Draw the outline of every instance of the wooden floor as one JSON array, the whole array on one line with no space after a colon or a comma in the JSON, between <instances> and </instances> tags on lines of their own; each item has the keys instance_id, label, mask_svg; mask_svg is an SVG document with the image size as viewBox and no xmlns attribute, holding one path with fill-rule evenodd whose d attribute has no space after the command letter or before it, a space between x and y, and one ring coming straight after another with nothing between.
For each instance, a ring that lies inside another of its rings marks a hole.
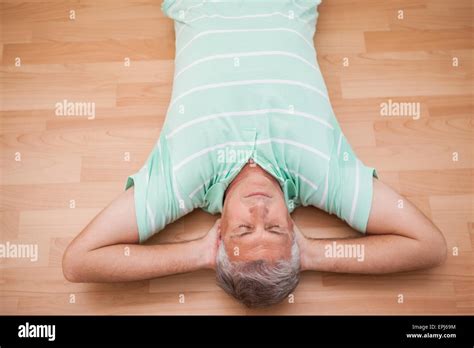
<instances>
[{"instance_id":1,"label":"wooden floor","mask_svg":"<svg viewBox=\"0 0 474 348\"><path fill-rule=\"evenodd\" d=\"M385 276L342 275L310 272L302 274L301 283L294 294L294 303L283 303L270 309L255 311L246 310L226 295L215 285L213 272L200 272L141 282L113 284L72 284L63 279L60 259L66 246L94 216L122 190L127 176L141 167L158 137L171 94L174 51L173 23L160 12L161 0L70 0L26 1L1 1L1 141L0 226L2 243L36 243L39 247L39 261L0 259L0 314L465 314L474 314L473 126L473 3L469 0L324 0L321 6L316 39L319 60L336 114L346 135L359 156L366 164L377 168L382 179L405 195L426 213L445 234L450 252L447 263L435 269ZM315 209L302 209L295 212L294 219L305 234L313 236L343 236L353 233L342 222ZM162 231L152 242L177 241L198 237L206 232L215 218L202 212L195 212ZM96 119L55 116L55 104L64 100L96 102ZM380 116L380 105L390 99L394 102L421 103L421 119ZM70 10L75 10L75 20L70 20Z\"/></svg>"}]
</instances>

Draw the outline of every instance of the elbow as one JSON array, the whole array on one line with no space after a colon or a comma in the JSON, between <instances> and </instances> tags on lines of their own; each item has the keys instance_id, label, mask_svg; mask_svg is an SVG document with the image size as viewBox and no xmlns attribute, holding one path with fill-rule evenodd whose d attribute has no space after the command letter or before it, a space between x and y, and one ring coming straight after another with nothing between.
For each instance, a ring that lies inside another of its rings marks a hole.
<instances>
[{"instance_id":1,"label":"elbow","mask_svg":"<svg viewBox=\"0 0 474 348\"><path fill-rule=\"evenodd\" d=\"M75 283L83 282L80 272L81 266L79 262L80 258L76 252L70 247L68 247L63 256L62 262L62 266L63 274L66 280L70 282Z\"/></svg>"},{"instance_id":2,"label":"elbow","mask_svg":"<svg viewBox=\"0 0 474 348\"><path fill-rule=\"evenodd\" d=\"M448 253L447 245L445 240L443 236L441 236L441 240L437 248L437 251L435 259L434 266L438 266L443 264L446 262Z\"/></svg>"},{"instance_id":3,"label":"elbow","mask_svg":"<svg viewBox=\"0 0 474 348\"><path fill-rule=\"evenodd\" d=\"M445 263L447 259L448 250L445 238L440 232L437 237L427 242L426 243L426 268L430 268L439 266Z\"/></svg>"}]
</instances>

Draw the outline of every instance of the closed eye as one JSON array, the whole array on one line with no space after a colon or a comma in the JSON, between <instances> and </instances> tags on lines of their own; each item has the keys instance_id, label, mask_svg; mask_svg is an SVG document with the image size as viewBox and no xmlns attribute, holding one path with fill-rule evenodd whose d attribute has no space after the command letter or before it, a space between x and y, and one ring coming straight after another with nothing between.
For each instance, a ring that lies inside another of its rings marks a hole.
<instances>
[{"instance_id":1,"label":"closed eye","mask_svg":"<svg viewBox=\"0 0 474 348\"><path fill-rule=\"evenodd\" d=\"M235 234L235 237L241 237L243 236L251 233L251 226L243 224L240 225L236 228L239 229L245 229L245 232L241 233L239 233Z\"/></svg>"},{"instance_id":2,"label":"closed eye","mask_svg":"<svg viewBox=\"0 0 474 348\"><path fill-rule=\"evenodd\" d=\"M246 231L242 233L238 233L233 236L236 237L241 237L252 233L251 226L243 224L242 224L237 227L239 229L246 229ZM280 228L280 226L278 225L272 225L274 226L270 226L265 230L273 234L278 235L285 235L285 233L283 233L277 230L274 229L276 228Z\"/></svg>"},{"instance_id":3,"label":"closed eye","mask_svg":"<svg viewBox=\"0 0 474 348\"><path fill-rule=\"evenodd\" d=\"M241 237L242 237L242 236L250 234L252 232L245 232L236 236Z\"/></svg>"},{"instance_id":4,"label":"closed eye","mask_svg":"<svg viewBox=\"0 0 474 348\"><path fill-rule=\"evenodd\" d=\"M279 232L278 229L281 227L278 225L271 225L273 226L269 226L267 230L272 233L281 235L284 233ZM277 230L275 230L276 227Z\"/></svg>"}]
</instances>

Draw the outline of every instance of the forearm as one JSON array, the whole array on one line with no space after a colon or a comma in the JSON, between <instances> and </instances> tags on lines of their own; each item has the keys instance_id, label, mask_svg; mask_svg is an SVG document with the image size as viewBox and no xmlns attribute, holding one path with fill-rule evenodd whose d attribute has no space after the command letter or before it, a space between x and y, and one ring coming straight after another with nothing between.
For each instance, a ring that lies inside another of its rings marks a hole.
<instances>
[{"instance_id":1,"label":"forearm","mask_svg":"<svg viewBox=\"0 0 474 348\"><path fill-rule=\"evenodd\" d=\"M371 236L349 239L306 239L301 256L301 264L302 270L309 270L344 273L379 274L406 271L434 266L439 262L429 256L429 250L425 247L417 240L397 235L369 235Z\"/></svg>"},{"instance_id":2,"label":"forearm","mask_svg":"<svg viewBox=\"0 0 474 348\"><path fill-rule=\"evenodd\" d=\"M201 240L171 244L152 245L120 244L108 246L78 254L73 254L66 262L75 263L69 268L75 270L70 280L77 282L111 282L144 280L174 274L194 271L208 266L207 259L202 246Z\"/></svg>"},{"instance_id":3,"label":"forearm","mask_svg":"<svg viewBox=\"0 0 474 348\"><path fill-rule=\"evenodd\" d=\"M433 223L408 200L380 181L374 179L374 194L366 231L368 235L360 238L344 239L308 239L302 235L298 234L301 253L301 264L302 270L312 270L333 272L375 274L399 272L431 267L438 265L444 261L447 254L446 243L442 234ZM354 251L357 255L353 258Z\"/></svg>"}]
</instances>

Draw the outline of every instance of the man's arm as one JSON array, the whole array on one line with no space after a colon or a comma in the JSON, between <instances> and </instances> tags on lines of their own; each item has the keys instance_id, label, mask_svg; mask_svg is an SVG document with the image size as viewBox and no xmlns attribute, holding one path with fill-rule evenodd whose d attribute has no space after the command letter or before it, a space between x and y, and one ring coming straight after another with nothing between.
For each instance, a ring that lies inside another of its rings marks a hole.
<instances>
[{"instance_id":1,"label":"man's arm","mask_svg":"<svg viewBox=\"0 0 474 348\"><path fill-rule=\"evenodd\" d=\"M312 270L333 272L350 273L378 274L405 271L431 267L441 264L446 259L447 251L446 242L441 232L429 219L410 202L379 180L374 179L373 201L367 228L367 236L359 238L339 239L307 239L298 232L297 237L301 252L301 270ZM364 250L363 262L353 257L329 257L325 256L326 251L333 242L342 246L357 246L353 250ZM398 208L399 200L403 200L403 208Z\"/></svg>"},{"instance_id":2,"label":"man's arm","mask_svg":"<svg viewBox=\"0 0 474 348\"><path fill-rule=\"evenodd\" d=\"M63 272L67 280L74 282L110 282L143 280L178 273L188 272L203 268L214 268L218 239L217 223L204 238L182 243L155 245L137 245L139 238L135 214L134 197L134 189L133 187L124 192L98 215L92 221L72 242L68 247L63 257Z\"/></svg>"}]
</instances>

